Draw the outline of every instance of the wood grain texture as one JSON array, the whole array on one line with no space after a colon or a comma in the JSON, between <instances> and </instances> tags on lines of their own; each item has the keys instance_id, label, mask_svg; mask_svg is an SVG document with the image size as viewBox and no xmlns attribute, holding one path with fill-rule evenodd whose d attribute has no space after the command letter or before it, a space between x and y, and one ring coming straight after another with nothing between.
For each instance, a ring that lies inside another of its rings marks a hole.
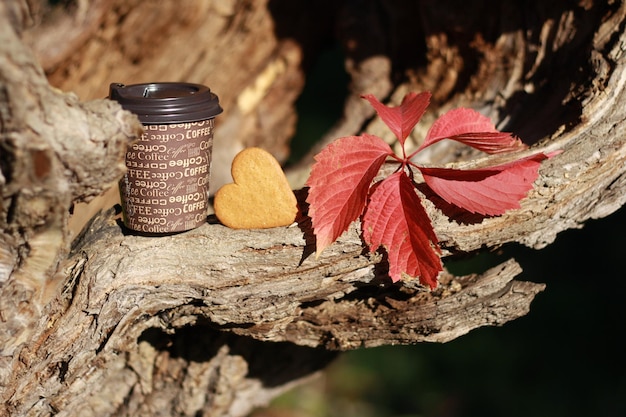
<instances>
[{"instance_id":1,"label":"wood grain texture","mask_svg":"<svg viewBox=\"0 0 626 417\"><path fill-rule=\"evenodd\" d=\"M284 105L274 109L251 106L248 113L232 106L223 122L222 133L240 131L240 123L254 123L292 113L297 90L284 87L298 77L306 30L280 21L279 2L233 1L230 8L217 10L218 2L198 2L164 25L161 14L174 4L165 2L162 10L147 2L79 1L69 17L86 25L67 39L80 53L47 50L37 32L53 34L54 26L45 27L44 2L11 0L0 3L0 399L0 416L154 416L241 416L324 368L339 351L388 344L449 341L483 325L501 325L527 313L533 298L545 286L516 280L522 268L512 259L481 274L457 277L444 272L439 289L429 292L410 282L394 284L387 280L383 255L366 256L356 224L316 260L315 243L303 202L307 190L297 191L302 211L295 226L265 230L231 230L212 220L198 229L161 238L133 235L122 227L116 210L101 211L74 240L67 227L70 207L100 194L122 175L125 147L140 133L137 119L107 100L84 101L51 87L37 57L45 64L48 78L71 90L81 82L95 86L113 73L109 55L123 56L124 74L158 74L157 68L184 79L195 66L183 59L190 50L176 51L179 68L158 59L158 48L174 48L176 36L200 42L187 28L217 28L240 47L229 55L217 45L233 78L249 80L223 96L225 101L236 104L245 90L278 68L271 63L285 58L285 72L261 85L259 106L271 97ZM357 97L366 88L397 103L407 90L433 89L433 108L411 138L415 145L436 114L461 104L477 108L533 145L531 151L562 152L543 164L533 190L519 208L495 218L449 218L441 206L425 203L446 256L490 250L515 242L539 249L551 243L559 232L612 213L626 202L625 59L624 4L525 2L522 7L509 1L479 19L441 12L453 7L445 2L367 2L368 8L347 0L333 10L353 84L344 115L331 134L357 134L362 130L388 137L381 124ZM469 168L497 161L444 142L421 156L420 162ZM258 28L276 36L263 47L254 40ZM271 148L276 137L263 130L255 138ZM404 53L410 46L420 53L413 60ZM249 55L254 65L242 67L242 55ZM306 161L292 173L306 176ZM40 52L33 56L26 43ZM204 54L199 61L216 59Z\"/></svg>"}]
</instances>

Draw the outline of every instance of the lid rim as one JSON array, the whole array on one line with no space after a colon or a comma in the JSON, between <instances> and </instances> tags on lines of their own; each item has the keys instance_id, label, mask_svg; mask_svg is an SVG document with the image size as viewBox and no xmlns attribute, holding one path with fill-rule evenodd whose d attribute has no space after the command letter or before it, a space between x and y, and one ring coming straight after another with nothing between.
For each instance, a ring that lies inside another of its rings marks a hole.
<instances>
[{"instance_id":1,"label":"lid rim","mask_svg":"<svg viewBox=\"0 0 626 417\"><path fill-rule=\"evenodd\" d=\"M172 82L158 82L127 85L116 83L110 84L109 99L116 101L125 109L135 113L142 123L157 124L185 123L211 119L223 112L219 104L219 98L206 86L200 84ZM148 89L155 95L150 97L146 96Z\"/></svg>"}]
</instances>

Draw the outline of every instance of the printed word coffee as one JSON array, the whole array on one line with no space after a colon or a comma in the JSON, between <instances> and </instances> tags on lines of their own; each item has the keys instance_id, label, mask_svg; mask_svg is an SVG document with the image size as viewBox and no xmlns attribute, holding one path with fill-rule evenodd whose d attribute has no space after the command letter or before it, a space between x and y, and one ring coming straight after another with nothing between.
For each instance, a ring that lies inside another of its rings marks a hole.
<instances>
[{"instance_id":1,"label":"printed word coffee","mask_svg":"<svg viewBox=\"0 0 626 417\"><path fill-rule=\"evenodd\" d=\"M129 146L126 157L127 172L120 185L125 215L125 220L129 228L143 233L170 233L195 228L206 221L208 200L208 191L214 119L189 123L152 125L144 126L145 132L137 143Z\"/></svg>"}]
</instances>

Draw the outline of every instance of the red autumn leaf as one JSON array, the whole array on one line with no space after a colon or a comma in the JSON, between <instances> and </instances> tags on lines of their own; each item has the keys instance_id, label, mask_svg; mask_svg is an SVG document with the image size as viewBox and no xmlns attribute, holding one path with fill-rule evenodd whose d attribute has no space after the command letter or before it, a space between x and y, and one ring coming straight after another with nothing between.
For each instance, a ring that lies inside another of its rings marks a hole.
<instances>
[{"instance_id":1,"label":"red autumn leaf","mask_svg":"<svg viewBox=\"0 0 626 417\"><path fill-rule=\"evenodd\" d=\"M547 158L546 154L540 153L502 165L482 169L468 170L419 167L426 183L432 190L446 201L471 212L486 215L499 215L508 210L520 207L519 202L533 186L533 183L537 176L541 161Z\"/></svg>"},{"instance_id":2,"label":"red autumn leaf","mask_svg":"<svg viewBox=\"0 0 626 417\"><path fill-rule=\"evenodd\" d=\"M374 178L387 157L394 154L389 145L376 136L365 134L357 137L353 136L338 139L322 150L315 158L317 162L313 166L307 185L309 189L307 200L309 204L309 214L316 237L316 242L318 255L348 229L349 225L361 215L365 206L370 186Z\"/></svg>"},{"instance_id":3,"label":"red autumn leaf","mask_svg":"<svg viewBox=\"0 0 626 417\"><path fill-rule=\"evenodd\" d=\"M389 107L381 103L371 94L361 96L365 99L368 100L381 119L395 135L403 147L406 139L417 123L421 118L429 104L431 95L428 91L419 94L411 92L404 97L400 106L394 107Z\"/></svg>"},{"instance_id":4,"label":"red autumn leaf","mask_svg":"<svg viewBox=\"0 0 626 417\"><path fill-rule=\"evenodd\" d=\"M524 149L526 146L520 140L509 133L505 132L499 132L495 127L489 118L481 114L474 110L465 108L458 108L447 112L436 120L430 128L424 141L418 151L439 141L447 138L458 141L490 154L508 152Z\"/></svg>"},{"instance_id":5,"label":"red autumn leaf","mask_svg":"<svg viewBox=\"0 0 626 417\"><path fill-rule=\"evenodd\" d=\"M363 218L363 236L371 252L375 252L382 245L387 252L389 263L389 275L394 282L400 280L404 274L414 277L420 277L421 282L433 288L437 286L437 277L442 268L437 245L438 241L427 214L416 192L414 185L404 172L400 170L377 184L372 194Z\"/></svg>"},{"instance_id":6,"label":"red autumn leaf","mask_svg":"<svg viewBox=\"0 0 626 417\"><path fill-rule=\"evenodd\" d=\"M407 157L404 147L406 138L424 113L430 98L430 93L409 93L398 107L387 107L371 95L363 96L375 109L383 121L397 137L402 147L402 157L398 157L381 138L367 134L342 138L329 145L318 154L307 184L310 188L307 200L312 224L317 240L318 254L340 236L352 222L362 216L363 239L372 252L383 246L388 254L390 278L395 282L405 276L420 277L420 282L433 288L437 285L437 276L442 269L437 237L416 190L411 167L420 170L427 185L433 192L448 203L474 213L485 215L499 215L510 209L519 208L519 202L531 188L537 176L541 161L556 154L536 154L508 163L482 169L466 170L417 166L410 160L416 152L443 139L453 139L488 153L499 153L522 149L527 147L511 134L499 132L488 118L473 110L467 109L451 110L439 118L430 129L424 142L415 153ZM389 156L399 165L398 171L372 185L379 170Z\"/></svg>"}]
</instances>

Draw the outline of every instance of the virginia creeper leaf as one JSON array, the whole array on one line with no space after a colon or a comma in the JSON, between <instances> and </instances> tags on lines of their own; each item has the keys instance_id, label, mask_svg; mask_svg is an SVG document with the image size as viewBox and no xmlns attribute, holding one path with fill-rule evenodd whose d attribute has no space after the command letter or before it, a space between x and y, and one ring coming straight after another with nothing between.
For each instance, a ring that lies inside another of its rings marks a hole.
<instances>
[{"instance_id":1,"label":"virginia creeper leaf","mask_svg":"<svg viewBox=\"0 0 626 417\"><path fill-rule=\"evenodd\" d=\"M407 137L421 118L429 104L431 95L428 91L419 94L411 92L406 94L399 106L395 107L389 107L381 103L371 94L361 96L369 101L381 119L395 135L403 147Z\"/></svg>"},{"instance_id":2,"label":"virginia creeper leaf","mask_svg":"<svg viewBox=\"0 0 626 417\"><path fill-rule=\"evenodd\" d=\"M524 149L526 146L517 138L510 133L498 131L489 118L472 109L462 108L458 108L447 112L436 120L430 128L424 141L418 151L439 141L447 138L458 141L490 154L514 151Z\"/></svg>"},{"instance_id":3,"label":"virginia creeper leaf","mask_svg":"<svg viewBox=\"0 0 626 417\"><path fill-rule=\"evenodd\" d=\"M313 166L307 185L309 189L307 200L309 204L309 213L316 238L316 249L318 255L348 229L349 225L361 215L366 203L370 185L387 157L393 153L389 145L376 136L365 134L361 136L353 136L341 138L336 140L326 147L315 157L316 162Z\"/></svg>"},{"instance_id":4,"label":"virginia creeper leaf","mask_svg":"<svg viewBox=\"0 0 626 417\"><path fill-rule=\"evenodd\" d=\"M403 273L413 277L419 276L422 284L435 288L437 284L437 277L442 268L437 244L438 240L428 216L420 201L413 184L404 171L398 171L377 184L371 196L363 218L363 238L368 245L370 252L375 252L381 245L387 250L389 265L389 275L394 282L401 280Z\"/></svg>"},{"instance_id":5,"label":"virginia creeper leaf","mask_svg":"<svg viewBox=\"0 0 626 417\"><path fill-rule=\"evenodd\" d=\"M362 216L361 223L364 241L372 253L382 247L388 252L390 278L396 282L405 275L419 277L421 282L433 288L437 286L437 277L442 268L437 237L408 171L412 166L420 170L427 186L434 193L428 193L429 198L440 201L439 196L449 204L479 215L499 215L510 209L519 208L519 202L533 186L541 161L558 153L536 154L511 162L482 169L466 170L418 166L411 162L412 156L422 149L444 139L453 139L488 153L500 153L523 149L527 146L510 133L499 132L487 117L471 109L455 109L444 114L432 125L422 145L407 158L404 146L406 139L427 108L431 95L427 93L407 93L399 107L389 107L381 103L372 95L363 96L373 107L381 119L396 136L402 147L402 157L398 157L382 139L372 135L351 136L336 140L318 154L307 184L309 188L309 213L317 240L317 255L344 233L352 222ZM381 181L372 184L382 165L389 156L401 165L397 171Z\"/></svg>"},{"instance_id":6,"label":"virginia creeper leaf","mask_svg":"<svg viewBox=\"0 0 626 417\"><path fill-rule=\"evenodd\" d=\"M483 169L465 170L442 168L433 168L419 167L426 183L432 190L446 201L471 212L486 215L499 215L510 209L520 208L519 202L533 186L533 182L537 179L540 162L547 158L545 154L541 153L508 163Z\"/></svg>"}]
</instances>

